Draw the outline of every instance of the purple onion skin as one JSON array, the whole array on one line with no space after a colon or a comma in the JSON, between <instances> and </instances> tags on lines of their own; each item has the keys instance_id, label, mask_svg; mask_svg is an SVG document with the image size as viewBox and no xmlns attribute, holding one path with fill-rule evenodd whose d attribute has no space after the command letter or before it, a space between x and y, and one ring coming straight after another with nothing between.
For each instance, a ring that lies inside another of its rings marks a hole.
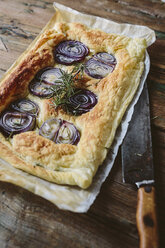
<instances>
[{"instance_id":1,"label":"purple onion skin","mask_svg":"<svg viewBox=\"0 0 165 248\"><path fill-rule=\"evenodd\" d=\"M40 70L36 73L35 77L37 80L41 80L42 75L45 71L53 69L55 67L46 67Z\"/></svg>"},{"instance_id":2,"label":"purple onion skin","mask_svg":"<svg viewBox=\"0 0 165 248\"><path fill-rule=\"evenodd\" d=\"M67 65L71 65L78 62L82 61L89 53L89 51L88 47L81 42L77 41L69 40L65 40L67 41L60 42L54 49L54 57L55 61L61 64Z\"/></svg>"},{"instance_id":3,"label":"purple onion skin","mask_svg":"<svg viewBox=\"0 0 165 248\"><path fill-rule=\"evenodd\" d=\"M77 145L80 140L80 134L76 127L71 123L63 120L61 126L58 131L55 137L54 143L55 142L57 144L66 144L61 141L62 140L62 136L60 134L60 130L63 128L70 128L68 127L72 128L72 129L74 133L71 140L67 143L68 144L75 145Z\"/></svg>"},{"instance_id":4,"label":"purple onion skin","mask_svg":"<svg viewBox=\"0 0 165 248\"><path fill-rule=\"evenodd\" d=\"M1 115L0 122L0 129L5 136L8 137L13 137L13 135L18 134L24 132L30 131L34 129L36 122L36 121L35 117L32 116L25 113L16 112L12 112L6 111ZM14 118L18 118L20 123L15 124L15 127L14 124L12 126L12 117ZM21 123L23 122L24 120L24 123ZM24 127L23 125L24 124Z\"/></svg>"},{"instance_id":5,"label":"purple onion skin","mask_svg":"<svg viewBox=\"0 0 165 248\"><path fill-rule=\"evenodd\" d=\"M54 58L57 63L65 65L71 65L75 63L79 62L85 58L73 58L57 53L55 55L54 53Z\"/></svg>"},{"instance_id":6,"label":"purple onion skin","mask_svg":"<svg viewBox=\"0 0 165 248\"><path fill-rule=\"evenodd\" d=\"M51 67L47 67L43 69L38 72L35 77L36 81L38 80L43 82L47 84L53 85L57 83L49 81L46 77L47 75L51 74L55 75L57 79L55 80L60 80L60 79L62 75L62 70L58 68Z\"/></svg>"},{"instance_id":7,"label":"purple onion skin","mask_svg":"<svg viewBox=\"0 0 165 248\"><path fill-rule=\"evenodd\" d=\"M41 98L50 98L53 96L54 92L51 88L51 86L56 85L60 86L62 82L61 76L62 77L63 70L62 70L58 68L48 67L46 67L38 72L35 77L30 83L29 86L29 90L32 94ZM55 76L55 81L51 82L53 81L48 77L51 75Z\"/></svg>"},{"instance_id":8,"label":"purple onion skin","mask_svg":"<svg viewBox=\"0 0 165 248\"><path fill-rule=\"evenodd\" d=\"M50 119L44 122L41 127L39 131L39 133L40 135L53 141L57 144L67 144L77 145L80 139L80 134L76 127L71 123L64 120L53 118L55 119ZM52 131L52 133L44 135L43 130L44 125L46 124L53 123L53 121L59 124L59 127L57 127L57 130ZM65 128L70 128L71 131L73 131L73 132L69 132L73 135L68 138L72 138L71 139L67 141L69 142L65 142L63 143L62 140L63 138L61 133L64 129Z\"/></svg>"},{"instance_id":9,"label":"purple onion skin","mask_svg":"<svg viewBox=\"0 0 165 248\"><path fill-rule=\"evenodd\" d=\"M51 118L53 119L49 119L43 123L39 130L39 135L40 135L51 140L54 140L55 136L56 136L59 129L62 124L62 123L61 119ZM50 127L52 123L53 124L55 123L57 126L56 130L52 130L51 133L49 128L49 132L47 129L47 134L44 133L44 129L46 124L49 126L47 127Z\"/></svg>"},{"instance_id":10,"label":"purple onion skin","mask_svg":"<svg viewBox=\"0 0 165 248\"><path fill-rule=\"evenodd\" d=\"M97 60L93 58L90 59L86 62L85 71L86 74L93 78L100 79L104 78L105 77L110 73L113 72L115 66L113 65L109 65ZM101 72L102 70L102 74Z\"/></svg>"},{"instance_id":11,"label":"purple onion skin","mask_svg":"<svg viewBox=\"0 0 165 248\"><path fill-rule=\"evenodd\" d=\"M117 63L116 59L113 55L108 53L102 52L103 53L98 53L94 55L93 56L93 57L86 62L86 66L85 70L86 74L90 76L91 77L98 79L101 79L105 77L110 73L112 73L115 68L115 67Z\"/></svg>"},{"instance_id":12,"label":"purple onion skin","mask_svg":"<svg viewBox=\"0 0 165 248\"><path fill-rule=\"evenodd\" d=\"M69 40L65 40L67 41L60 42L55 48L55 52L62 54L66 56L73 57L80 57L85 56L89 53L89 49L81 42L79 41ZM75 49L76 47L77 49L77 50Z\"/></svg>"},{"instance_id":13,"label":"purple onion skin","mask_svg":"<svg viewBox=\"0 0 165 248\"><path fill-rule=\"evenodd\" d=\"M38 115L39 111L39 106L34 102L28 99L20 99L22 100L18 100L12 103L10 107L12 109L15 111L19 111L19 112L28 114L35 117L36 116ZM30 109L29 111L24 109L22 109L19 107L19 103L20 104L23 103L28 103L33 106L34 106L34 111L30 112Z\"/></svg>"},{"instance_id":14,"label":"purple onion skin","mask_svg":"<svg viewBox=\"0 0 165 248\"><path fill-rule=\"evenodd\" d=\"M117 63L116 58L111 54L103 52L101 52L96 54L92 57L95 59L106 64L111 65L116 65Z\"/></svg>"},{"instance_id":15,"label":"purple onion skin","mask_svg":"<svg viewBox=\"0 0 165 248\"><path fill-rule=\"evenodd\" d=\"M33 80L29 85L29 90L32 94L41 98L51 98L53 94L53 90L52 92L51 87L50 85L40 81L37 81ZM38 86L39 88L39 86L43 87L43 90L37 90L36 86L37 87Z\"/></svg>"},{"instance_id":16,"label":"purple onion skin","mask_svg":"<svg viewBox=\"0 0 165 248\"><path fill-rule=\"evenodd\" d=\"M77 89L77 90L74 95L70 97L68 103L66 105L68 111L72 114L76 115L76 116L89 112L97 103L97 96L92 92L88 90L84 89Z\"/></svg>"}]
</instances>

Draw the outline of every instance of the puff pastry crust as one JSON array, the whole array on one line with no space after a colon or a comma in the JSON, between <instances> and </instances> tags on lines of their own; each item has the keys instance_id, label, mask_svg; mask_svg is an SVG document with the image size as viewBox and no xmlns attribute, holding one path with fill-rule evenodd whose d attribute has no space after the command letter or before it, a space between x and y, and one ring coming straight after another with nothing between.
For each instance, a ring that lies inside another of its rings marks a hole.
<instances>
[{"instance_id":1,"label":"puff pastry crust","mask_svg":"<svg viewBox=\"0 0 165 248\"><path fill-rule=\"evenodd\" d=\"M114 34L108 34L99 30L94 30L78 23L57 23L53 29L44 31L33 45L28 52L23 55L17 64L11 69L7 73L3 78L0 84L0 113L6 109L10 103L23 97L27 97L37 103L40 108L38 123L40 124L49 118L54 117L60 118L73 123L81 133L81 138L77 146L68 144L57 144L39 135L36 131L32 131L14 135L12 139L8 140L0 132L0 157L8 162L15 167L49 181L59 184L77 185L82 188L88 188L98 168L103 162L112 143L118 126L139 85L141 76L144 68L144 59L146 44L145 39L134 39ZM28 89L29 84L39 70L48 66L56 66L53 57L53 47L63 40L75 40L83 42L90 50L90 55L100 52L112 53L117 58L117 64L115 70L104 78L100 80L91 78L87 76L82 88L87 88L93 92L98 96L98 102L92 110L79 116L73 116L68 114L62 110L57 110L50 108L50 99L43 99L30 95Z\"/></svg>"}]
</instances>

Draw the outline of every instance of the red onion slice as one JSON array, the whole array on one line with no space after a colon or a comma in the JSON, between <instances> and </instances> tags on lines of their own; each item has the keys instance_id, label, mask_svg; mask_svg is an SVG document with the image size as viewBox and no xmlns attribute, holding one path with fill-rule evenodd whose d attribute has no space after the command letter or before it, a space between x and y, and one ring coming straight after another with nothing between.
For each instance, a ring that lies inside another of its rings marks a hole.
<instances>
[{"instance_id":1,"label":"red onion slice","mask_svg":"<svg viewBox=\"0 0 165 248\"><path fill-rule=\"evenodd\" d=\"M97 79L101 79L105 77L114 70L114 65L109 65L97 60L93 58L89 59L86 63L85 67L85 71L89 76Z\"/></svg>"},{"instance_id":2,"label":"red onion slice","mask_svg":"<svg viewBox=\"0 0 165 248\"><path fill-rule=\"evenodd\" d=\"M82 61L85 57L86 56L88 55L89 51L88 47L81 42L77 41L69 40L61 42L55 47L54 52L54 57L57 62L63 64L68 65L72 64L76 62Z\"/></svg>"},{"instance_id":3,"label":"red onion slice","mask_svg":"<svg viewBox=\"0 0 165 248\"><path fill-rule=\"evenodd\" d=\"M51 140L54 140L57 133L59 129L61 124L61 120L60 120L53 118L54 119L50 119L44 122L41 127L39 131L39 134L42 136Z\"/></svg>"},{"instance_id":4,"label":"red onion slice","mask_svg":"<svg viewBox=\"0 0 165 248\"><path fill-rule=\"evenodd\" d=\"M80 139L80 134L76 127L73 124L63 120L63 121L59 119L53 118L54 119L50 119L44 122L39 131L39 133L40 135L53 141L58 144L72 144L77 145Z\"/></svg>"},{"instance_id":5,"label":"red onion slice","mask_svg":"<svg viewBox=\"0 0 165 248\"><path fill-rule=\"evenodd\" d=\"M72 96L70 97L68 102L67 104L67 108L69 112L75 115L80 115L84 113L89 112L97 103L97 99L96 95L92 92L88 90L82 89L77 89L76 93Z\"/></svg>"},{"instance_id":6,"label":"red onion slice","mask_svg":"<svg viewBox=\"0 0 165 248\"><path fill-rule=\"evenodd\" d=\"M35 78L39 80L40 81L44 82L51 85L60 84L61 81L62 83L62 78L61 80L62 74L62 70L58 68L48 67L46 68L45 68L41 70L37 73Z\"/></svg>"},{"instance_id":7,"label":"red onion slice","mask_svg":"<svg viewBox=\"0 0 165 248\"><path fill-rule=\"evenodd\" d=\"M115 57L111 54L105 52L101 52L96 54L92 57L94 58L101 62L102 62L109 65L116 65L117 62Z\"/></svg>"},{"instance_id":8,"label":"red onion slice","mask_svg":"<svg viewBox=\"0 0 165 248\"><path fill-rule=\"evenodd\" d=\"M37 104L30 100L26 99L22 99L17 101L16 101L11 104L11 108L15 110L16 111L23 112L21 113L26 113L33 116L37 116L37 115L39 111L39 106Z\"/></svg>"},{"instance_id":9,"label":"red onion slice","mask_svg":"<svg viewBox=\"0 0 165 248\"><path fill-rule=\"evenodd\" d=\"M80 139L80 134L76 127L71 123L66 121L63 121L63 122L56 136L54 141L55 141L56 144L68 144L77 145Z\"/></svg>"},{"instance_id":10,"label":"red onion slice","mask_svg":"<svg viewBox=\"0 0 165 248\"><path fill-rule=\"evenodd\" d=\"M57 53L54 55L54 57L57 63L59 63L65 65L70 65L77 62L79 62L83 59L81 57L79 58L73 57L75 58L71 57L70 57Z\"/></svg>"},{"instance_id":11,"label":"red onion slice","mask_svg":"<svg viewBox=\"0 0 165 248\"><path fill-rule=\"evenodd\" d=\"M54 92L53 91L50 85L45 83L41 81L37 81L33 80L29 85L29 89L32 94L39 97L44 98L48 98L52 97Z\"/></svg>"},{"instance_id":12,"label":"red onion slice","mask_svg":"<svg viewBox=\"0 0 165 248\"><path fill-rule=\"evenodd\" d=\"M12 136L15 134L18 134L24 132L33 130L35 126L35 118L32 116L25 113L15 112L6 112L1 116L0 123L0 128L4 134L4 135L13 137Z\"/></svg>"}]
</instances>

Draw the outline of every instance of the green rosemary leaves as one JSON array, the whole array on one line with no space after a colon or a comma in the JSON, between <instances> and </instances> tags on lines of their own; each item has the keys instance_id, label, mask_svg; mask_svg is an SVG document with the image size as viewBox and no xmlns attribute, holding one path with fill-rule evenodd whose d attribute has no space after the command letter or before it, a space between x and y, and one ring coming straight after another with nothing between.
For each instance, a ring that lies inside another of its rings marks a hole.
<instances>
[{"instance_id":1,"label":"green rosemary leaves","mask_svg":"<svg viewBox=\"0 0 165 248\"><path fill-rule=\"evenodd\" d=\"M61 75L60 80L56 80L55 82L56 84L51 87L51 88L53 92L53 97L52 102L54 107L56 108L60 106L64 107L67 111L66 106L68 102L69 98L75 94L76 87L75 86L75 82L81 79L82 78L85 67L84 64L76 64L72 70L71 72L68 72L61 70L62 77Z\"/></svg>"}]
</instances>

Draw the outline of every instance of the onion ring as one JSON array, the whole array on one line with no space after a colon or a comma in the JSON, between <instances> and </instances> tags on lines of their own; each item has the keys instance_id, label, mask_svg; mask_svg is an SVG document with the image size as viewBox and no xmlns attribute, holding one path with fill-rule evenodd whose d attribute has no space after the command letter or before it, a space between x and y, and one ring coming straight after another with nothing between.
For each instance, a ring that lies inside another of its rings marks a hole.
<instances>
[{"instance_id":1,"label":"onion ring","mask_svg":"<svg viewBox=\"0 0 165 248\"><path fill-rule=\"evenodd\" d=\"M80 139L80 134L76 127L71 123L64 120L53 118L44 122L41 127L39 131L39 133L40 135L53 141L57 144L68 144L77 145Z\"/></svg>"},{"instance_id":2,"label":"onion ring","mask_svg":"<svg viewBox=\"0 0 165 248\"><path fill-rule=\"evenodd\" d=\"M57 134L54 141L55 141L56 144L68 144L77 145L80 139L80 134L76 127L71 123L66 121L63 121L61 126L57 133Z\"/></svg>"},{"instance_id":3,"label":"onion ring","mask_svg":"<svg viewBox=\"0 0 165 248\"><path fill-rule=\"evenodd\" d=\"M41 127L39 131L39 134L42 136L51 140L54 140L55 136L61 125L61 120L53 118L54 119L50 119L44 122Z\"/></svg>"},{"instance_id":4,"label":"onion ring","mask_svg":"<svg viewBox=\"0 0 165 248\"><path fill-rule=\"evenodd\" d=\"M18 100L14 102L11 104L11 108L15 110L16 111L23 112L21 113L26 113L33 116L37 116L37 115L39 111L39 106L35 103L32 101L28 99L20 99L22 100Z\"/></svg>"},{"instance_id":5,"label":"onion ring","mask_svg":"<svg viewBox=\"0 0 165 248\"><path fill-rule=\"evenodd\" d=\"M89 112L97 103L97 99L96 95L92 92L88 90L84 89L77 89L74 95L70 97L68 103L67 102L66 106L69 112L75 115L80 115L84 113Z\"/></svg>"},{"instance_id":6,"label":"onion ring","mask_svg":"<svg viewBox=\"0 0 165 248\"><path fill-rule=\"evenodd\" d=\"M32 116L25 113L15 112L10 112L8 111L4 113L3 114L0 119L0 128L4 134L4 135L13 137L12 136L15 134L18 134L24 132L33 130L35 126L35 117Z\"/></svg>"},{"instance_id":7,"label":"onion ring","mask_svg":"<svg viewBox=\"0 0 165 248\"><path fill-rule=\"evenodd\" d=\"M51 85L60 84L61 81L62 83L62 78L61 80L62 74L62 70L58 68L48 67L47 67L43 69L38 72L35 77L38 80L44 82Z\"/></svg>"},{"instance_id":8,"label":"onion ring","mask_svg":"<svg viewBox=\"0 0 165 248\"><path fill-rule=\"evenodd\" d=\"M61 42L54 48L54 57L55 61L61 64L70 65L76 62L80 62L81 61L88 55L89 51L88 47L81 42L77 41L69 40Z\"/></svg>"},{"instance_id":9,"label":"onion ring","mask_svg":"<svg viewBox=\"0 0 165 248\"><path fill-rule=\"evenodd\" d=\"M96 54L92 57L94 58L101 62L102 62L109 65L116 65L117 62L115 57L111 54L105 52L101 52Z\"/></svg>"},{"instance_id":10,"label":"onion ring","mask_svg":"<svg viewBox=\"0 0 165 248\"><path fill-rule=\"evenodd\" d=\"M37 81L33 80L29 85L29 90L32 94L41 98L48 98L52 97L54 92L53 91L49 84L47 84L41 81Z\"/></svg>"},{"instance_id":11,"label":"onion ring","mask_svg":"<svg viewBox=\"0 0 165 248\"><path fill-rule=\"evenodd\" d=\"M85 68L86 75L87 74L91 77L98 79L101 79L105 77L114 70L114 65L109 65L97 60L93 58L89 59L86 63Z\"/></svg>"}]
</instances>

